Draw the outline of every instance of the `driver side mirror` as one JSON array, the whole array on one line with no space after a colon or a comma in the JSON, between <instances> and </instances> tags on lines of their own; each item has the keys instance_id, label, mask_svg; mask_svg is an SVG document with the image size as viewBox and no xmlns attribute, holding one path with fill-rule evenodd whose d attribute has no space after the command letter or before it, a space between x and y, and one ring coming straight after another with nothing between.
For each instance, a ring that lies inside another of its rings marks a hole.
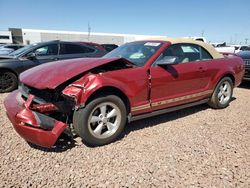
<instances>
[{"instance_id":1,"label":"driver side mirror","mask_svg":"<svg viewBox=\"0 0 250 188\"><path fill-rule=\"evenodd\" d=\"M156 62L156 63L158 66L169 65L178 64L179 62L179 58L176 56L165 56L164 58Z\"/></svg>"},{"instance_id":2,"label":"driver side mirror","mask_svg":"<svg viewBox=\"0 0 250 188\"><path fill-rule=\"evenodd\" d=\"M30 52L32 53L27 54L26 58L32 60L36 59L36 54L34 52Z\"/></svg>"}]
</instances>

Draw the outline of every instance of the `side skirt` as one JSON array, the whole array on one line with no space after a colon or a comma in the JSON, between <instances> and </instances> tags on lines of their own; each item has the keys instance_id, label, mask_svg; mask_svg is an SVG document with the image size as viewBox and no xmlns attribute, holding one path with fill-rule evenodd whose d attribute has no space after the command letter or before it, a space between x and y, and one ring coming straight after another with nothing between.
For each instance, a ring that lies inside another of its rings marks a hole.
<instances>
[{"instance_id":1,"label":"side skirt","mask_svg":"<svg viewBox=\"0 0 250 188\"><path fill-rule=\"evenodd\" d=\"M128 121L130 122L135 121L146 118L159 115L170 112L175 111L186 108L202 104L206 103L210 100L208 99L204 99L202 100L182 105L171 107L165 109L154 111L153 112L140 115L130 117Z\"/></svg>"}]
</instances>

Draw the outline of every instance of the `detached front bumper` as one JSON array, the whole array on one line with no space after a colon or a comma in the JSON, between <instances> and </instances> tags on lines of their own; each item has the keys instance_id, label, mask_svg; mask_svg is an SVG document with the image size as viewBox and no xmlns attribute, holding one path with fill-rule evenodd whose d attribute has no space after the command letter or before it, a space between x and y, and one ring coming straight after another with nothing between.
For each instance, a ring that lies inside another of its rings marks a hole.
<instances>
[{"instance_id":1,"label":"detached front bumper","mask_svg":"<svg viewBox=\"0 0 250 188\"><path fill-rule=\"evenodd\" d=\"M25 102L21 99L21 94L16 90L8 95L5 100L4 103L6 110L7 115L14 127L18 134L26 140L37 145L44 147L50 147L54 145L58 138L68 125L43 114L33 111L29 109L29 103L30 103L29 99Z\"/></svg>"}]
</instances>

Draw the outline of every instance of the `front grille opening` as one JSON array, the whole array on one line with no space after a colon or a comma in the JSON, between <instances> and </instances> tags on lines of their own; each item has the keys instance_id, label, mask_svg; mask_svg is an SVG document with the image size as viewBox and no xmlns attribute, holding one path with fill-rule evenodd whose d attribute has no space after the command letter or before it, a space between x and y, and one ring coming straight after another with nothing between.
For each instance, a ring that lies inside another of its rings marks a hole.
<instances>
[{"instance_id":1,"label":"front grille opening","mask_svg":"<svg viewBox=\"0 0 250 188\"><path fill-rule=\"evenodd\" d=\"M46 89L42 90L34 88L30 86L28 86L22 83L21 85L20 83L19 89L22 94L22 98L26 101L28 97L29 93L30 94L34 95L36 99L38 102L39 104L39 100L41 102L55 102L63 100L63 97L61 96L61 92L55 89L55 90Z\"/></svg>"},{"instance_id":2,"label":"front grille opening","mask_svg":"<svg viewBox=\"0 0 250 188\"><path fill-rule=\"evenodd\" d=\"M73 101L69 99L62 96L61 94L61 90L58 89L52 90L47 89L41 90L28 86L22 83L19 86L19 90L21 93L21 98L25 101L27 101L29 95L31 94L35 96L32 102L32 105L37 104L53 103L58 109L57 111L53 111L46 113L45 114L50 117L63 122L67 123L71 123L73 118L72 115L73 115L74 103Z\"/></svg>"}]
</instances>

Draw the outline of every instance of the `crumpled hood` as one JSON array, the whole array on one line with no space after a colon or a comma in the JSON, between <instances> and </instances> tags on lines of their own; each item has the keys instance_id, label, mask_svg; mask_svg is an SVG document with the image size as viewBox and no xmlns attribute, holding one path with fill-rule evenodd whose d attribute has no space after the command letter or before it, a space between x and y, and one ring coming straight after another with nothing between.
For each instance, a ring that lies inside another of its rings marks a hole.
<instances>
[{"instance_id":1,"label":"crumpled hood","mask_svg":"<svg viewBox=\"0 0 250 188\"><path fill-rule=\"evenodd\" d=\"M121 58L81 58L79 59L73 59L53 62L44 64L30 69L24 72L20 75L20 81L25 84L32 87L39 89L54 89L61 84L70 79L78 75L94 68L117 60Z\"/></svg>"}]
</instances>

